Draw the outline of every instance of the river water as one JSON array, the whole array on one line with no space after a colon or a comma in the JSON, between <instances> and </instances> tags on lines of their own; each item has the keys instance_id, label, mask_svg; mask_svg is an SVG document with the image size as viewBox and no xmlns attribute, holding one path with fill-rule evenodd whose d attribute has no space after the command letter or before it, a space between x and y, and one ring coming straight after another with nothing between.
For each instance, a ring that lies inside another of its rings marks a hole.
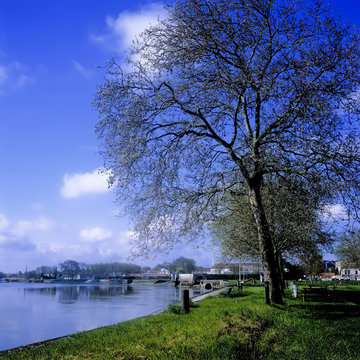
<instances>
[{"instance_id":1,"label":"river water","mask_svg":"<svg viewBox=\"0 0 360 360\"><path fill-rule=\"evenodd\" d=\"M181 296L180 290L167 283L161 284L135 282L129 285L77 285L10 283L0 283L0 351L32 343L37 342L128 320L153 313L164 309L170 304L180 300ZM198 294L195 290L190 296Z\"/></svg>"}]
</instances>

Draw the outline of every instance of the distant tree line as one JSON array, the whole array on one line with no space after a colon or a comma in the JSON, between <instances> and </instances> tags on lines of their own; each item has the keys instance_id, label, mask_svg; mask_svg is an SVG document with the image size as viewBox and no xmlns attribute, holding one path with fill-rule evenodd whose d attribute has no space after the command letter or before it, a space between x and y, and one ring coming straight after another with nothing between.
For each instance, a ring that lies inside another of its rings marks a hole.
<instances>
[{"instance_id":1,"label":"distant tree line","mask_svg":"<svg viewBox=\"0 0 360 360\"><path fill-rule=\"evenodd\" d=\"M114 262L110 263L102 263L92 264L78 263L77 261L68 259L59 265L59 269L63 276L73 277L78 274L83 275L93 276L97 277L106 276L114 274L121 275L127 275L133 273L140 273L142 270L141 266L135 264L127 263Z\"/></svg>"},{"instance_id":2,"label":"distant tree line","mask_svg":"<svg viewBox=\"0 0 360 360\"><path fill-rule=\"evenodd\" d=\"M155 271L160 271L160 269L165 268L172 273L191 273L201 268L197 267L195 260L183 257L180 257L171 262L166 262L156 265L153 270L148 266L142 267L136 264L117 262L104 263L88 264L76 261L77 260L68 259L56 266L52 266L42 265L33 270L23 272L21 271L11 275L28 279L55 278L60 276L73 278L79 274L82 276L89 276L102 277L112 275L124 275L144 273L152 270ZM6 277L7 274L0 272L0 278Z\"/></svg>"},{"instance_id":3,"label":"distant tree line","mask_svg":"<svg viewBox=\"0 0 360 360\"><path fill-rule=\"evenodd\" d=\"M28 279L33 278L38 278L46 276L53 277L61 276L73 278L79 274L82 275L100 277L116 274L117 275L126 275L146 272L151 270L149 266L142 267L136 264L118 262L104 263L88 264L76 261L71 259L67 259L58 266L40 266L33 270L24 272L26 273L19 272L18 275ZM171 262L166 262L156 265L154 270L158 272L161 268L165 268L171 272L192 273L196 268L196 264L195 260L183 257L180 257Z\"/></svg>"},{"instance_id":4,"label":"distant tree line","mask_svg":"<svg viewBox=\"0 0 360 360\"><path fill-rule=\"evenodd\" d=\"M127 275L131 273L139 273L143 271L142 267L135 264L115 262L107 263L88 264L76 261L71 259L67 259L58 266L51 266L43 265L36 268L36 269L23 272L19 271L10 275L27 279L56 278L61 276L73 278L79 274L82 275L100 277L114 274L123 275ZM6 274L0 271L0 279L9 276Z\"/></svg>"},{"instance_id":5,"label":"distant tree line","mask_svg":"<svg viewBox=\"0 0 360 360\"><path fill-rule=\"evenodd\" d=\"M155 269L165 268L166 269L172 273L190 273L194 272L196 268L196 264L195 260L188 258L182 257L180 257L171 262L165 262L156 266Z\"/></svg>"}]
</instances>

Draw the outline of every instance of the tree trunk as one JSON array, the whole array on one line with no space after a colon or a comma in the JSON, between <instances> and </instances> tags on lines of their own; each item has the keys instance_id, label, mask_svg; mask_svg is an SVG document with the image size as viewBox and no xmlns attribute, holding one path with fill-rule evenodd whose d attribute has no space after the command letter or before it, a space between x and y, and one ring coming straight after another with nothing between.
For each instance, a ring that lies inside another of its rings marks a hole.
<instances>
[{"instance_id":1,"label":"tree trunk","mask_svg":"<svg viewBox=\"0 0 360 360\"><path fill-rule=\"evenodd\" d=\"M278 272L280 283L281 291L282 295L285 295L285 280L283 268L283 260L281 254L280 254L277 252L275 252L277 260L278 268Z\"/></svg>"},{"instance_id":2,"label":"tree trunk","mask_svg":"<svg viewBox=\"0 0 360 360\"><path fill-rule=\"evenodd\" d=\"M280 279L277 260L275 253L269 226L265 214L262 202L261 193L261 178L257 181L253 181L249 186L250 188L250 201L251 207L256 223L258 234L259 245L260 253L263 265L265 281L269 281L270 293L270 303L283 304L282 299Z\"/></svg>"}]
</instances>

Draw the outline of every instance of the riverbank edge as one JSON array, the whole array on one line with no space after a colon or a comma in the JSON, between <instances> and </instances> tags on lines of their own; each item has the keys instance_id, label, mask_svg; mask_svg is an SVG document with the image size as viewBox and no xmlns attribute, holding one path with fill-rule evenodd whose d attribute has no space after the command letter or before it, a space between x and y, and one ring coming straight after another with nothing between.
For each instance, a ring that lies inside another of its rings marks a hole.
<instances>
[{"instance_id":1,"label":"riverbank edge","mask_svg":"<svg viewBox=\"0 0 360 360\"><path fill-rule=\"evenodd\" d=\"M148 316L89 331L69 336L67 340L49 343L41 347L28 347L21 351L9 351L6 355L0 354L0 358L5 360L50 360L61 359L86 360L145 359L152 360L211 359L215 360L228 359L269 360L330 360L339 359L356 360L360 359L360 342L354 342L354 338L346 335L360 332L360 304L345 301L335 302L327 298L320 301L308 301L304 303L301 298L294 298L288 290L285 294L284 305L270 306L264 303L264 288L251 286L241 290L233 290L230 296L214 296L200 303L186 315L170 311L165 311L157 316ZM346 286L342 289L345 293L350 288ZM360 285L352 290L360 291Z\"/></svg>"},{"instance_id":2,"label":"riverbank edge","mask_svg":"<svg viewBox=\"0 0 360 360\"><path fill-rule=\"evenodd\" d=\"M0 356L8 354L11 352L20 352L27 349L32 349L45 346L50 343L62 341L69 339L73 336L79 334L92 332L92 331L105 328L111 326L121 323L127 323L163 313L168 310L166 308L159 311L156 311L146 315L127 320L117 323L109 325L106 325L92 329L78 332L62 336L41 341L4 350L0 350ZM228 291L231 286L225 286L225 287L207 292L207 293L195 296L190 299L194 302L199 302L203 300L208 297L217 296Z\"/></svg>"}]
</instances>

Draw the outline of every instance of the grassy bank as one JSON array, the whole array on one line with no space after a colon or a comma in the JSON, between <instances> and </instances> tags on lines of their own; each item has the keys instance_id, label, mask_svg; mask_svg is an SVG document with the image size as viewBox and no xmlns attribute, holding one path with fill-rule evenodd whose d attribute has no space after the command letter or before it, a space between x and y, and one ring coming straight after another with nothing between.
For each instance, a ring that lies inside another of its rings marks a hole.
<instances>
[{"instance_id":1,"label":"grassy bank","mask_svg":"<svg viewBox=\"0 0 360 360\"><path fill-rule=\"evenodd\" d=\"M60 341L47 343L40 346L28 346L21 351L17 350L1 353L0 359L155 359L313 359L351 360L360 359L360 342L357 338L360 328L360 306L350 303L323 303L311 302L303 304L300 300L286 297L284 306L269 307L263 304L264 289L260 287L246 287L242 293L236 293L230 298L222 297L206 299L193 307L188 315L176 315L176 308L172 307L172 311L75 335Z\"/></svg>"}]
</instances>

